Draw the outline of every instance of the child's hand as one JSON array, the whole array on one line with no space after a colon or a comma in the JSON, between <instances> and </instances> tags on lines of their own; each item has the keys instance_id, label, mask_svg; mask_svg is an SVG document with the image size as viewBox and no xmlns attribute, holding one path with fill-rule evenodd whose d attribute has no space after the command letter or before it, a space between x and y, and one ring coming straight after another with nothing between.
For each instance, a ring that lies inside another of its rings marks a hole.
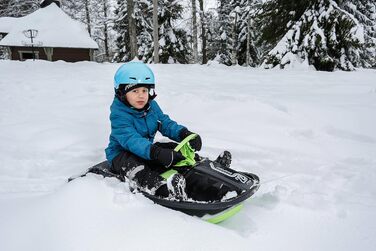
<instances>
[{"instance_id":1,"label":"child's hand","mask_svg":"<svg viewBox=\"0 0 376 251\"><path fill-rule=\"evenodd\" d=\"M180 139L182 140L192 134L196 134L197 136L189 141L190 146L196 151L200 151L202 147L202 141L200 135L199 135L196 133L190 132L188 129L184 128L183 128L180 133Z\"/></svg>"},{"instance_id":2,"label":"child's hand","mask_svg":"<svg viewBox=\"0 0 376 251\"><path fill-rule=\"evenodd\" d=\"M152 145L150 154L152 159L156 161L166 167L170 167L185 159L183 155L179 152L177 152L171 149L167 149L154 145Z\"/></svg>"},{"instance_id":3,"label":"child's hand","mask_svg":"<svg viewBox=\"0 0 376 251\"><path fill-rule=\"evenodd\" d=\"M189 141L190 146L196 151L200 151L202 147L202 142L201 137L197 134L196 134L197 136Z\"/></svg>"}]
</instances>

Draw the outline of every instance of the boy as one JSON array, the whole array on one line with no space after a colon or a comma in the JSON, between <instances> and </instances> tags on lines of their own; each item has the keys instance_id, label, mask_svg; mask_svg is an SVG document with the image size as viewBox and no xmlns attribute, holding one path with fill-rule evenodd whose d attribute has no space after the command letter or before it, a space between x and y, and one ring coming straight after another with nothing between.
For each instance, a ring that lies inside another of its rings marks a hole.
<instances>
[{"instance_id":1,"label":"boy","mask_svg":"<svg viewBox=\"0 0 376 251\"><path fill-rule=\"evenodd\" d=\"M157 131L161 132L165 136L177 142L181 141L192 133L185 127L176 123L164 114L154 99L156 96L154 92L155 84L153 72L148 66L140 62L130 62L121 66L117 71L114 78L115 97L111 107L110 122L111 120L111 132L109 145L106 149L106 157L111 167L112 172L126 177L142 189L147 190L152 193L172 197L179 200L187 198L185 191L185 180L183 175L177 173L168 178L167 182L160 176L167 168L172 166L184 159L181 153L173 150L177 144L173 142L167 143L153 143L154 138ZM188 143L196 151L200 150L202 146L201 137L198 135Z\"/></svg>"}]
</instances>

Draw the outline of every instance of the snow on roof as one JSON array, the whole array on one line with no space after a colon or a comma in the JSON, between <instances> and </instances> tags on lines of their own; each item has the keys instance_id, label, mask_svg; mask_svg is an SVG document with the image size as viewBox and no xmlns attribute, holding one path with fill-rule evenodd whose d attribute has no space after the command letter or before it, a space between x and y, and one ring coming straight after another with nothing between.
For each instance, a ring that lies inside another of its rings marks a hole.
<instances>
[{"instance_id":1,"label":"snow on roof","mask_svg":"<svg viewBox=\"0 0 376 251\"><path fill-rule=\"evenodd\" d=\"M8 27L5 23L5 28L10 27L9 33L0 41L0 45L5 46L29 46L25 44L30 44L30 39L25 36L23 30L34 29L38 30L38 35L34 40L35 44L42 43L41 47L53 47L76 48L85 48L98 49L97 43L91 38L83 25L77 21L72 19L62 10L55 4L51 4L45 8L41 8L30 14L21 18L13 19L13 21L5 20L8 22ZM9 25L10 21L13 25ZM2 27L1 21L0 28Z\"/></svg>"},{"instance_id":2,"label":"snow on roof","mask_svg":"<svg viewBox=\"0 0 376 251\"><path fill-rule=\"evenodd\" d=\"M18 18L10 17L0 17L0 33L8 33L18 20Z\"/></svg>"}]
</instances>

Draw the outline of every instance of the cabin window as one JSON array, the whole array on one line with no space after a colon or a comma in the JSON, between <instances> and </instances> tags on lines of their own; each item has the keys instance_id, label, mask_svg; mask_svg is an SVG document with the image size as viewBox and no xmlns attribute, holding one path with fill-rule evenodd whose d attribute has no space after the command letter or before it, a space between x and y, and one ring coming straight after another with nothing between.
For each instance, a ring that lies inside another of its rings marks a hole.
<instances>
[{"instance_id":1,"label":"cabin window","mask_svg":"<svg viewBox=\"0 0 376 251\"><path fill-rule=\"evenodd\" d=\"M20 60L22 61L30 59L33 59L33 52L31 51L19 51ZM39 53L38 51L34 51L34 57L35 59L39 59Z\"/></svg>"}]
</instances>

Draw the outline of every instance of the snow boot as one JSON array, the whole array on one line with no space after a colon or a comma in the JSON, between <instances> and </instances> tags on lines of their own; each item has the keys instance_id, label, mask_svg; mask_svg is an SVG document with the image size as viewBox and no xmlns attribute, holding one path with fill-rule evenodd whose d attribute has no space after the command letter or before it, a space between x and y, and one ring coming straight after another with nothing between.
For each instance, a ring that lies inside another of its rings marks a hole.
<instances>
[{"instance_id":1,"label":"snow boot","mask_svg":"<svg viewBox=\"0 0 376 251\"><path fill-rule=\"evenodd\" d=\"M229 168L231 164L232 158L232 156L230 152L225 150L224 152L220 154L214 162L218 163L221 166L225 168Z\"/></svg>"},{"instance_id":2,"label":"snow boot","mask_svg":"<svg viewBox=\"0 0 376 251\"><path fill-rule=\"evenodd\" d=\"M174 174L167 179L167 186L169 193L170 197L176 198L178 200L187 200L186 187L186 181L183 175L178 173L177 173L175 174Z\"/></svg>"}]
</instances>

